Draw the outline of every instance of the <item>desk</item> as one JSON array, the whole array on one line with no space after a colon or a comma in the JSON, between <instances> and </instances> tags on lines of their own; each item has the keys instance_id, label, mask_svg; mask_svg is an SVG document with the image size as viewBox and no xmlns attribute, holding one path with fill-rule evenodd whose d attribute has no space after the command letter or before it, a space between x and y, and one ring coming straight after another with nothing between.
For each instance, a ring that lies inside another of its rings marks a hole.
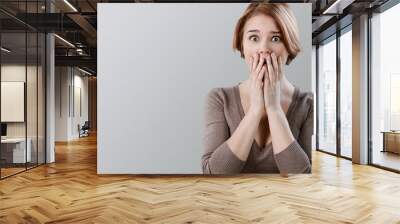
<instances>
[{"instance_id":1,"label":"desk","mask_svg":"<svg viewBox=\"0 0 400 224\"><path fill-rule=\"evenodd\" d=\"M5 139L1 139L2 149L0 150L2 150L1 154L2 158L6 160L6 163L20 163L31 162L31 146L32 142L30 138L26 138L28 143L26 149L26 155L25 152L25 138L7 138ZM27 161L24 160L27 158Z\"/></svg>"},{"instance_id":2,"label":"desk","mask_svg":"<svg viewBox=\"0 0 400 224\"><path fill-rule=\"evenodd\" d=\"M383 131L380 133L383 133L383 148L382 152L390 152L400 154L400 131Z\"/></svg>"}]
</instances>

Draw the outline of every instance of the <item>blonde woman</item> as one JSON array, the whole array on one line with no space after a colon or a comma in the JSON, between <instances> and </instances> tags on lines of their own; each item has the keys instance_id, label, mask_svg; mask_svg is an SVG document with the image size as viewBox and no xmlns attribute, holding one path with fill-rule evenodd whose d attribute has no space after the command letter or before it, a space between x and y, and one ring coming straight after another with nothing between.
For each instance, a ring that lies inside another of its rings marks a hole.
<instances>
[{"instance_id":1,"label":"blonde woman","mask_svg":"<svg viewBox=\"0 0 400 224\"><path fill-rule=\"evenodd\" d=\"M251 3L237 23L233 40L233 48L241 53L249 69L249 75L247 79L232 87L224 88L214 88L208 93L206 102L205 113L204 152L202 158L202 169L204 174L268 173L311 173L311 137L313 130L313 100L312 93L303 92L287 80L281 68L285 65L289 65L300 51L299 37L296 19L288 5L284 3L275 4L261 3Z\"/></svg>"}]
</instances>

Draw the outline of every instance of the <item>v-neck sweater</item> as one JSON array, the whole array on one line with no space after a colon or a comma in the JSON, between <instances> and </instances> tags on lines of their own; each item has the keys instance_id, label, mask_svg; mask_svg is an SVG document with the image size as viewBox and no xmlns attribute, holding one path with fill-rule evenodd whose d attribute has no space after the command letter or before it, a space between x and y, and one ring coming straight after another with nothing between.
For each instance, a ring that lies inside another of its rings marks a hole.
<instances>
[{"instance_id":1,"label":"v-neck sweater","mask_svg":"<svg viewBox=\"0 0 400 224\"><path fill-rule=\"evenodd\" d=\"M281 172L290 173L311 173L311 141L313 130L313 94L310 92L303 92L296 86L286 115L290 128L295 139L287 148L277 154L273 154L273 147L272 142L260 148L254 139L252 142L251 148L246 161L239 159L232 151L227 142L241 122L245 115L241 102L239 88L239 84L231 87L213 88L207 95L205 105L204 121L205 121L203 141L204 152L202 156L202 169L204 174L226 174L249 173L277 173Z\"/></svg>"}]
</instances>

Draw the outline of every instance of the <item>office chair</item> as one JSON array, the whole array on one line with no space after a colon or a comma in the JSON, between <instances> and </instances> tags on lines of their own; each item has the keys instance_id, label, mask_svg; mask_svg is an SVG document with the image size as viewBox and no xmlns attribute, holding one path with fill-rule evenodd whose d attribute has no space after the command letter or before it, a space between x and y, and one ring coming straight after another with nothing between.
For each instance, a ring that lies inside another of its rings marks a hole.
<instances>
[{"instance_id":1,"label":"office chair","mask_svg":"<svg viewBox=\"0 0 400 224\"><path fill-rule=\"evenodd\" d=\"M90 128L89 121L85 121L84 125L83 126L79 128L79 124L78 126L79 132L79 138L82 137L86 137L90 134L88 132Z\"/></svg>"}]
</instances>

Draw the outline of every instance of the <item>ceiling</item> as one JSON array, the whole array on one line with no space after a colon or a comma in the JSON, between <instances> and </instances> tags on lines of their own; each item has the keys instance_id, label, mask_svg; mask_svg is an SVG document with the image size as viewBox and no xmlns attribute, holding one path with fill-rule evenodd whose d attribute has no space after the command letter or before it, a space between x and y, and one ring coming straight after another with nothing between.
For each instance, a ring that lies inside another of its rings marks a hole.
<instances>
[{"instance_id":1,"label":"ceiling","mask_svg":"<svg viewBox=\"0 0 400 224\"><path fill-rule=\"evenodd\" d=\"M135 3L152 2L156 3L179 2L181 1L153 0L154 1L145 0L47 0L48 5L46 10L46 0L1 0L0 5L0 19L1 29L3 33L7 33L4 38L9 38L7 41L10 45L18 49L18 46L24 46L25 40L19 32L24 31L27 27L30 31L49 32L55 32L60 38L55 38L56 50L56 65L65 65L86 67L92 71L96 72L97 42L97 3ZM315 44L335 33L337 28L341 28L346 26L351 23L352 17L357 16L367 10L373 10L389 0L311 0L295 1L271 0L268 2L312 3L312 9L313 13L312 20L313 43ZM227 2L225 1L215 1L200 0L191 2ZM31 47L35 47L34 43L28 45L28 52L32 51ZM73 47L61 39L67 40L70 43L74 45ZM248 2L250 1L230 1L228 2ZM49 13L51 7L52 13Z\"/></svg>"}]
</instances>

